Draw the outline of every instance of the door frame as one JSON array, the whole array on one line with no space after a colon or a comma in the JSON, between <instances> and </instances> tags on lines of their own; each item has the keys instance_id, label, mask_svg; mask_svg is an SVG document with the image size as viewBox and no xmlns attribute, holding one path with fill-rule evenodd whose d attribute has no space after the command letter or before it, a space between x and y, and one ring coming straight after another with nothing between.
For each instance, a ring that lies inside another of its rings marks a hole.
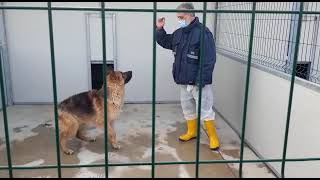
<instances>
[{"instance_id":1,"label":"door frame","mask_svg":"<svg viewBox=\"0 0 320 180\"><path fill-rule=\"evenodd\" d=\"M0 50L3 68L3 73L5 89L5 93L6 97L5 96L7 106L9 106L14 104L13 99L13 94L11 80L11 73L9 57L8 52L6 30L6 25L5 10L1 10L0 13ZM5 3L1 2L0 4L2 5Z\"/></svg>"},{"instance_id":2,"label":"door frame","mask_svg":"<svg viewBox=\"0 0 320 180\"><path fill-rule=\"evenodd\" d=\"M88 74L88 88L89 90L92 89L92 83L91 68L91 64L101 64L104 62L100 59L101 60L92 59L91 56L91 49L92 47L90 45L90 18L94 17L99 18L101 18L99 13L95 13L91 12L89 13L85 13L86 31L86 44L87 54ZM116 13L106 13L105 19L106 18L111 18L112 20L112 24L113 52L113 59L106 59L106 64L112 64L114 68L114 70L117 70L117 63L118 59L117 52L117 40L116 17Z\"/></svg>"}]
</instances>

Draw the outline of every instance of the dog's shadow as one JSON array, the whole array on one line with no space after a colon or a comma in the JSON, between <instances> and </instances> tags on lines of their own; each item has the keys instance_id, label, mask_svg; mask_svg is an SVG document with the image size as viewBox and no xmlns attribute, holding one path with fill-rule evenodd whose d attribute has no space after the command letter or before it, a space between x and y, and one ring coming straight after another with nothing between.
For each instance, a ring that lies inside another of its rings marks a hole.
<instances>
[{"instance_id":1,"label":"dog's shadow","mask_svg":"<svg viewBox=\"0 0 320 180\"><path fill-rule=\"evenodd\" d=\"M105 139L103 134L96 137L96 141L94 142L88 142L81 140L77 138L70 139L68 142L68 147L70 147L70 149L74 150L77 155L80 152L81 148L84 148L92 152L99 154L104 154L105 152ZM121 152L121 149L115 150L117 149L112 148L111 144L108 141L108 152Z\"/></svg>"}]
</instances>

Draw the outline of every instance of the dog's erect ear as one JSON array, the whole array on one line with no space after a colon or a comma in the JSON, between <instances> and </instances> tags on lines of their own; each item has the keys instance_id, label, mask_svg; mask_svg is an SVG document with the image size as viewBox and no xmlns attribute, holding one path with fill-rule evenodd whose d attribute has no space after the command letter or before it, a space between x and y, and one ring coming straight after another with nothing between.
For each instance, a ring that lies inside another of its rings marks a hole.
<instances>
[{"instance_id":1,"label":"dog's erect ear","mask_svg":"<svg viewBox=\"0 0 320 180\"><path fill-rule=\"evenodd\" d=\"M107 76L111 73L115 72L114 71L113 69L107 69Z\"/></svg>"},{"instance_id":2,"label":"dog's erect ear","mask_svg":"<svg viewBox=\"0 0 320 180\"><path fill-rule=\"evenodd\" d=\"M131 80L132 76L132 71L128 71L123 73L122 74L122 75L125 81L125 85L126 84Z\"/></svg>"}]
</instances>

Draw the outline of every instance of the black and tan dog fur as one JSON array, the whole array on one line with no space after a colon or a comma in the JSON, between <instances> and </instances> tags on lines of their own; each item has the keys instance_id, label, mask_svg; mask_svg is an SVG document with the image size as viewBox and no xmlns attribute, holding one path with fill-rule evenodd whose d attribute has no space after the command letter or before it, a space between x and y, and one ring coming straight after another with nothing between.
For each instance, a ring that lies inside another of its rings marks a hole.
<instances>
[{"instance_id":1,"label":"black and tan dog fur","mask_svg":"<svg viewBox=\"0 0 320 180\"><path fill-rule=\"evenodd\" d=\"M95 139L92 139L85 136L84 130L86 127L94 125L100 128L104 128L104 90L102 85L102 88L98 90L93 90L74 95L66 99L60 103L58 108L59 118L60 141L60 145L63 152L67 154L72 154L75 152L67 147L67 141L71 138L77 137L78 138L85 141L95 141ZM117 149L121 148L120 147L117 142L115 129L113 125L115 120L118 118L124 101L125 88L125 84L131 80L132 75L131 71L126 72L114 71L110 71L107 75L107 110L108 118L108 138L113 148Z\"/></svg>"}]
</instances>

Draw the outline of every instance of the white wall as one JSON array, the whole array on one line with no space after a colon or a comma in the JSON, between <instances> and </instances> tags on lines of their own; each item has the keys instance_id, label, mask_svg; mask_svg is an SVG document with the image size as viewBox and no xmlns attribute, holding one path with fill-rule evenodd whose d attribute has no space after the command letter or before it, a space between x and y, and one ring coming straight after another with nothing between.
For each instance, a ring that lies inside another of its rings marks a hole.
<instances>
[{"instance_id":1,"label":"white wall","mask_svg":"<svg viewBox=\"0 0 320 180\"><path fill-rule=\"evenodd\" d=\"M276 158L281 159L282 154L286 119L289 95L290 81L288 80L261 70L252 66L249 94L246 139L257 151L261 155L266 159ZM319 118L320 116L319 106L320 98L320 91L308 88L296 82L295 86L291 123L289 136L288 151L287 158L296 158L319 157L320 145L317 140L320 136L319 130L320 124ZM215 83L215 93L216 99L215 106L220 113L231 123L234 128L241 132L243 106L246 70L246 65L222 55L218 55L217 67L214 75ZM319 169L320 165L318 161L312 162L293 162L287 163L286 173L287 177L320 177ZM281 163L271 163L271 164L280 174Z\"/></svg>"},{"instance_id":2,"label":"white wall","mask_svg":"<svg viewBox=\"0 0 320 180\"><path fill-rule=\"evenodd\" d=\"M52 102L52 86L51 67L47 13L39 11L38 12L24 11L7 11L6 22L7 22L8 44L13 84L13 93L15 102ZM54 34L56 65L57 83L59 100L76 92L83 91L88 89L88 78L85 39L84 33L85 25L84 16L80 16L80 13L74 12L66 14L66 12L54 12L53 20L54 22Z\"/></svg>"},{"instance_id":3,"label":"white wall","mask_svg":"<svg viewBox=\"0 0 320 180\"><path fill-rule=\"evenodd\" d=\"M6 12L8 35L9 53L10 57L13 82L14 102L52 102L52 85L49 40L47 11L17 11L11 10ZM117 65L118 69L122 71L133 70L133 78L127 87L126 101L151 101L152 97L152 38L153 17L152 13L122 12L116 13L117 54L118 58ZM86 49L85 28L85 17L84 12L72 12L54 11L53 15L54 27L54 34L56 61L56 67L58 94L58 99L61 100L73 94L90 89L88 86L88 62ZM157 101L175 101L179 100L179 90L177 85L173 81L171 72L173 60L172 52L164 49L157 45ZM152 8L154 4L146 2L131 3L117 2L108 2L105 7L112 8ZM171 34L177 26L177 20L174 13L159 13L158 16L163 16L167 17L167 21L166 30ZM53 6L66 6L99 7L99 3L83 3L61 2L59 3L53 3ZM175 9L179 3L164 2L166 3L158 3L158 8L168 8ZM212 30L213 16L208 15L208 26ZM202 9L202 3L195 3L196 9ZM34 6L46 6L46 3L33 3ZM21 5L26 3L6 3L6 5ZM209 8L213 6L209 3Z\"/></svg>"}]
</instances>

